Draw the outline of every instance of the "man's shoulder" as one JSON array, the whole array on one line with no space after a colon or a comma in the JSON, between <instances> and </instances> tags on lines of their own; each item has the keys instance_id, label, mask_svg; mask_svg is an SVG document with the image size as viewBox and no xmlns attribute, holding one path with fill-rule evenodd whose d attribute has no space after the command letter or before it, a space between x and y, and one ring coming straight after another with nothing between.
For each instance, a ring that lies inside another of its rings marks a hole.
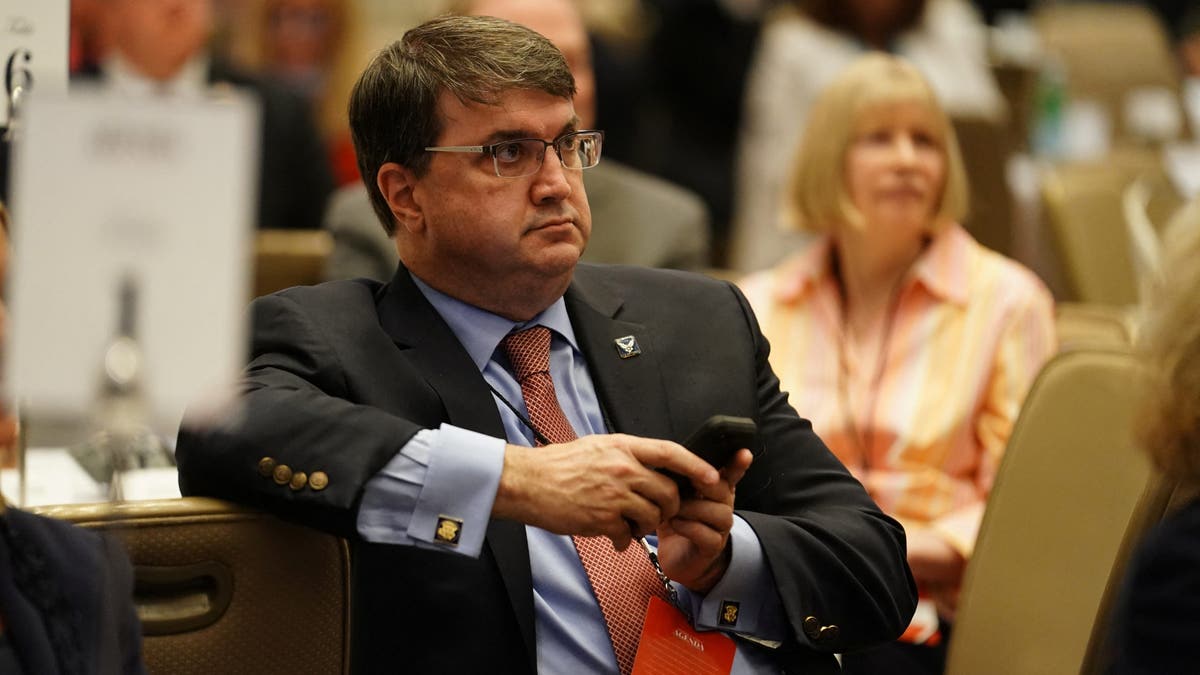
<instances>
[{"instance_id":1,"label":"man's shoulder","mask_svg":"<svg viewBox=\"0 0 1200 675\"><path fill-rule=\"evenodd\" d=\"M653 302L662 302L666 300L684 301L698 298L733 297L732 284L697 272L629 265L616 265L592 263L580 263L575 270L575 287L585 292L609 291L627 300L646 298Z\"/></svg>"},{"instance_id":2,"label":"man's shoulder","mask_svg":"<svg viewBox=\"0 0 1200 675\"><path fill-rule=\"evenodd\" d=\"M699 220L706 223L708 217L707 208L702 198L693 191L654 175L615 161L606 159L585 174L585 184L594 206L605 207L610 199L620 203L628 204L631 208L649 208L672 214L679 220Z\"/></svg>"},{"instance_id":3,"label":"man's shoulder","mask_svg":"<svg viewBox=\"0 0 1200 675\"><path fill-rule=\"evenodd\" d=\"M367 278L330 281L312 285L292 287L254 299L254 305L260 306L284 303L295 305L307 312L322 312L342 314L360 312L369 308L374 311L379 296L386 285L376 280Z\"/></svg>"}]
</instances>

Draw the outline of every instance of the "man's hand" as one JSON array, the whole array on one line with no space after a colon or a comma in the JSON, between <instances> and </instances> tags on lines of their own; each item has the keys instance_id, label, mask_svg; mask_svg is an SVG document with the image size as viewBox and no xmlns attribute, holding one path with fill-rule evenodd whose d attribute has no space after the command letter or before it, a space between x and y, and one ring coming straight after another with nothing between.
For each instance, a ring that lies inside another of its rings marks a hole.
<instances>
[{"instance_id":1,"label":"man's hand","mask_svg":"<svg viewBox=\"0 0 1200 675\"><path fill-rule=\"evenodd\" d=\"M618 550L624 550L634 537L650 533L679 512L680 502L675 483L654 468L665 468L687 477L700 489L711 491L721 482L715 469L683 447L673 442L619 434L587 436L568 443L533 448L511 445L506 446L504 465L492 513L495 517L512 519L560 534L609 537Z\"/></svg>"},{"instance_id":2,"label":"man's hand","mask_svg":"<svg viewBox=\"0 0 1200 675\"><path fill-rule=\"evenodd\" d=\"M728 539L733 523L735 488L752 462L753 456L749 450L741 449L720 473L720 480L711 485L695 484L696 496L681 503L677 513L658 528L658 556L664 572L668 577L699 593L706 593L722 578L728 566L731 554Z\"/></svg>"}]
</instances>

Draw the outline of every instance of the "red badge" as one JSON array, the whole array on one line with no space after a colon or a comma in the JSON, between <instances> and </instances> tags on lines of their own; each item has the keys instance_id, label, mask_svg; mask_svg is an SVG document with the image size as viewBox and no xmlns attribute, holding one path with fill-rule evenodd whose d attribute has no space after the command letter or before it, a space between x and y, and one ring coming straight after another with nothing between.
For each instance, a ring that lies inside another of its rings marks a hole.
<instances>
[{"instance_id":1,"label":"red badge","mask_svg":"<svg viewBox=\"0 0 1200 675\"><path fill-rule=\"evenodd\" d=\"M732 638L719 631L696 632L684 614L659 597L651 597L647 610L638 650L631 675L727 675L731 670L735 652L735 644Z\"/></svg>"}]
</instances>

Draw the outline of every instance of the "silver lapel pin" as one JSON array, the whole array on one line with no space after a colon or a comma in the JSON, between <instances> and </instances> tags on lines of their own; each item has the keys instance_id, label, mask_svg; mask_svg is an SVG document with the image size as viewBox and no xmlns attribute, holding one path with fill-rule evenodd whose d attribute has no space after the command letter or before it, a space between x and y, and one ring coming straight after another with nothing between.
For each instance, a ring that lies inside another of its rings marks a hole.
<instances>
[{"instance_id":1,"label":"silver lapel pin","mask_svg":"<svg viewBox=\"0 0 1200 675\"><path fill-rule=\"evenodd\" d=\"M623 359L627 359L641 354L641 349L636 339L633 335L629 335L617 338L614 341L619 356Z\"/></svg>"}]
</instances>

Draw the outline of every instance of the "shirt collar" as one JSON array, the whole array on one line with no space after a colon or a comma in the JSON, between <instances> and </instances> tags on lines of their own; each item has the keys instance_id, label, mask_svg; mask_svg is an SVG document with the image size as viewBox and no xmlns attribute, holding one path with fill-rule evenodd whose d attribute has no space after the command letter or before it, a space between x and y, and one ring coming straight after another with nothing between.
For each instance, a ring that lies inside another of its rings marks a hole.
<instances>
[{"instance_id":1,"label":"shirt collar","mask_svg":"<svg viewBox=\"0 0 1200 675\"><path fill-rule=\"evenodd\" d=\"M807 246L801 251L784 262L774 273L774 293L777 300L783 303L794 303L818 286L822 280L832 280L832 238L828 235L823 235Z\"/></svg>"},{"instance_id":2,"label":"shirt collar","mask_svg":"<svg viewBox=\"0 0 1200 675\"><path fill-rule=\"evenodd\" d=\"M918 259L913 269L914 283L920 283L935 297L960 306L967 305L969 289L969 276L968 272L971 261L973 239L958 223L950 223L935 234L928 247Z\"/></svg>"},{"instance_id":3,"label":"shirt collar","mask_svg":"<svg viewBox=\"0 0 1200 675\"><path fill-rule=\"evenodd\" d=\"M109 87L127 95L141 96L150 95L164 95L194 98L203 95L208 88L207 75L209 68L209 58L203 54L197 55L184 64L173 77L165 81L159 81L146 77L118 53L114 52L101 64Z\"/></svg>"},{"instance_id":4,"label":"shirt collar","mask_svg":"<svg viewBox=\"0 0 1200 675\"><path fill-rule=\"evenodd\" d=\"M516 322L471 305L435 289L410 272L411 277L418 288L448 325L463 346L481 373L503 338L511 332L538 325L545 326L564 338L573 349L578 351L578 344L562 297L527 322Z\"/></svg>"},{"instance_id":5,"label":"shirt collar","mask_svg":"<svg viewBox=\"0 0 1200 675\"><path fill-rule=\"evenodd\" d=\"M913 266L912 283L919 283L937 298L959 305L965 305L967 301L972 238L959 224L951 223L934 235L929 245ZM786 303L796 302L814 289L823 281L832 281L832 236L824 235L781 265L774 274L774 293L777 300Z\"/></svg>"}]
</instances>

